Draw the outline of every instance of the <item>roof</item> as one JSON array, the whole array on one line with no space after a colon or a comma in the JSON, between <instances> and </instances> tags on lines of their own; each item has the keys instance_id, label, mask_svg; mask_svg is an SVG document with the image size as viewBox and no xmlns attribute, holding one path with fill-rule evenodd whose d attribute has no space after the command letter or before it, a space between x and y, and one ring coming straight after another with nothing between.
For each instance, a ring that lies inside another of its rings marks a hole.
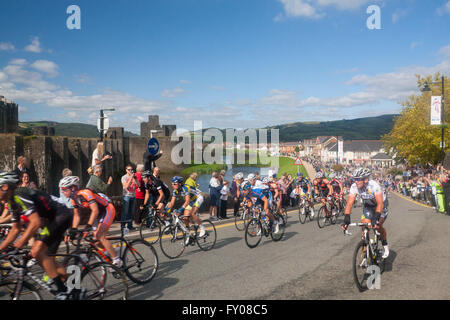
<instances>
[{"instance_id":1,"label":"roof","mask_svg":"<svg viewBox=\"0 0 450 320\"><path fill-rule=\"evenodd\" d=\"M370 159L372 160L392 160L392 158L388 155L385 153L379 153L377 154Z\"/></svg>"},{"instance_id":2,"label":"roof","mask_svg":"<svg viewBox=\"0 0 450 320\"><path fill-rule=\"evenodd\" d=\"M343 146L344 152L374 152L383 149L383 145L382 141L378 140L354 140L352 141L344 141ZM337 152L338 147L337 143L334 143L334 144L326 148L331 152ZM389 159L391 159L390 156Z\"/></svg>"}]
</instances>

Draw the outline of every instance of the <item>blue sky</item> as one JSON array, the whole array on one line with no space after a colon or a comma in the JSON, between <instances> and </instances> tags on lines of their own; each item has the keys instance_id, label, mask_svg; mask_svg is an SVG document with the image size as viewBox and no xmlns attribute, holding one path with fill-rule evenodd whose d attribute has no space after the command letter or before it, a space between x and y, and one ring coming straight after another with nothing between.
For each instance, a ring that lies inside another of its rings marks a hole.
<instances>
[{"instance_id":1,"label":"blue sky","mask_svg":"<svg viewBox=\"0 0 450 320\"><path fill-rule=\"evenodd\" d=\"M3 0L0 12L0 94L20 105L19 121L44 120L96 123L99 107L116 107L116 111L110 114L111 124L139 133L139 123L146 120L149 114L159 114L161 123L192 129L194 120L202 120L204 126L247 128L302 121L320 121L346 119L400 112L399 102L418 92L414 74L450 73L450 1L392 0L192 0L49 1ZM74 3L81 8L81 30L68 30L66 8ZM381 10L381 30L369 30L365 24L369 16L365 11L369 5L378 5Z\"/></svg>"}]
</instances>

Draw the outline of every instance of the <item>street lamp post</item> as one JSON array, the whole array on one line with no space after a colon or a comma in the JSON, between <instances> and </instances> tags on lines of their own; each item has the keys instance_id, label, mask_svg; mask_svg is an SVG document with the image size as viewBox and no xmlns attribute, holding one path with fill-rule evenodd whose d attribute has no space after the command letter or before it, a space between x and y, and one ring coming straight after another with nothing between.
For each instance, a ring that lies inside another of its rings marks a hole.
<instances>
[{"instance_id":1,"label":"street lamp post","mask_svg":"<svg viewBox=\"0 0 450 320\"><path fill-rule=\"evenodd\" d=\"M445 122L445 78L446 77L442 76L441 81L442 88L441 103L441 157L442 165L445 157L445 151L444 128L446 127ZM427 82L426 82L422 91L423 92L430 92L432 91ZM436 84L440 82L438 82L432 82L432 84Z\"/></svg>"}]
</instances>

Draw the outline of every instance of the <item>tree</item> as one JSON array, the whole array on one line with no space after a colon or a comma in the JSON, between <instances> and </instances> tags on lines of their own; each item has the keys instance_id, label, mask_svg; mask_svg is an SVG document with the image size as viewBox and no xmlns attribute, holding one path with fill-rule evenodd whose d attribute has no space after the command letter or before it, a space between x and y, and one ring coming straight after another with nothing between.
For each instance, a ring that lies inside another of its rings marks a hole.
<instances>
[{"instance_id":1,"label":"tree","mask_svg":"<svg viewBox=\"0 0 450 320\"><path fill-rule=\"evenodd\" d=\"M399 116L395 120L394 126L390 133L383 136L382 140L388 153L393 156L396 161L400 161L404 160L411 165L432 163L435 164L442 161L442 157L440 145L441 137L441 126L430 126L430 112L431 96L440 96L442 92L440 83L431 85L432 81L440 82L441 76L437 73L434 77L430 75L424 78L417 74L417 82L419 89L427 82L432 90L432 93L428 92L424 92L420 95L415 95L411 96L405 101L401 103L403 108ZM445 97L450 97L450 85L446 85ZM449 119L450 111L447 106L445 109L445 119ZM448 130L445 130L445 141L449 141L450 136ZM449 149L447 146L444 151Z\"/></svg>"}]
</instances>

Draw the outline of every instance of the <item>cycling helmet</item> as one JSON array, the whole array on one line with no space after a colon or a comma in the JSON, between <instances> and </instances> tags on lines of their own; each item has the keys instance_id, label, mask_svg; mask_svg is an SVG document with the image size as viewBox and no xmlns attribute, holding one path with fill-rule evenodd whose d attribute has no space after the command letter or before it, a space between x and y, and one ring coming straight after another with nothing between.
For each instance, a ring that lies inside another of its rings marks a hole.
<instances>
[{"instance_id":1,"label":"cycling helmet","mask_svg":"<svg viewBox=\"0 0 450 320\"><path fill-rule=\"evenodd\" d=\"M242 188L244 191L250 189L251 187L251 186L250 182L247 181L242 184Z\"/></svg>"},{"instance_id":2,"label":"cycling helmet","mask_svg":"<svg viewBox=\"0 0 450 320\"><path fill-rule=\"evenodd\" d=\"M151 171L147 170L143 172L141 176L144 177L148 177L152 175Z\"/></svg>"},{"instance_id":3,"label":"cycling helmet","mask_svg":"<svg viewBox=\"0 0 450 320\"><path fill-rule=\"evenodd\" d=\"M14 172L2 172L4 173L0 173L0 185L2 185L7 184L11 186L15 186L19 181L19 179L18 175Z\"/></svg>"},{"instance_id":4,"label":"cycling helmet","mask_svg":"<svg viewBox=\"0 0 450 320\"><path fill-rule=\"evenodd\" d=\"M266 184L270 182L270 179L268 177L264 177L262 180L263 183Z\"/></svg>"},{"instance_id":5,"label":"cycling helmet","mask_svg":"<svg viewBox=\"0 0 450 320\"><path fill-rule=\"evenodd\" d=\"M60 188L68 188L75 185L76 186L78 187L79 185L79 177L75 176L67 176L60 180L59 185Z\"/></svg>"},{"instance_id":6,"label":"cycling helmet","mask_svg":"<svg viewBox=\"0 0 450 320\"><path fill-rule=\"evenodd\" d=\"M236 174L234 178L237 180L239 180L243 179L243 174L244 173L240 172Z\"/></svg>"},{"instance_id":7,"label":"cycling helmet","mask_svg":"<svg viewBox=\"0 0 450 320\"><path fill-rule=\"evenodd\" d=\"M371 174L371 170L367 168L358 168L353 172L352 177L355 179L359 179L368 178Z\"/></svg>"},{"instance_id":8,"label":"cycling helmet","mask_svg":"<svg viewBox=\"0 0 450 320\"><path fill-rule=\"evenodd\" d=\"M302 172L298 172L300 173L297 173L297 177L303 177L303 173Z\"/></svg>"},{"instance_id":9,"label":"cycling helmet","mask_svg":"<svg viewBox=\"0 0 450 320\"><path fill-rule=\"evenodd\" d=\"M316 171L315 178L318 179L323 178L323 176L322 172L318 171L317 173Z\"/></svg>"},{"instance_id":10,"label":"cycling helmet","mask_svg":"<svg viewBox=\"0 0 450 320\"><path fill-rule=\"evenodd\" d=\"M256 177L255 174L249 174L247 177L248 180L251 181L255 180Z\"/></svg>"},{"instance_id":11,"label":"cycling helmet","mask_svg":"<svg viewBox=\"0 0 450 320\"><path fill-rule=\"evenodd\" d=\"M329 174L329 178L332 179L336 178L336 174L333 172Z\"/></svg>"},{"instance_id":12,"label":"cycling helmet","mask_svg":"<svg viewBox=\"0 0 450 320\"><path fill-rule=\"evenodd\" d=\"M184 178L180 176L174 176L171 180L172 184L173 183L183 184L184 182Z\"/></svg>"}]
</instances>

